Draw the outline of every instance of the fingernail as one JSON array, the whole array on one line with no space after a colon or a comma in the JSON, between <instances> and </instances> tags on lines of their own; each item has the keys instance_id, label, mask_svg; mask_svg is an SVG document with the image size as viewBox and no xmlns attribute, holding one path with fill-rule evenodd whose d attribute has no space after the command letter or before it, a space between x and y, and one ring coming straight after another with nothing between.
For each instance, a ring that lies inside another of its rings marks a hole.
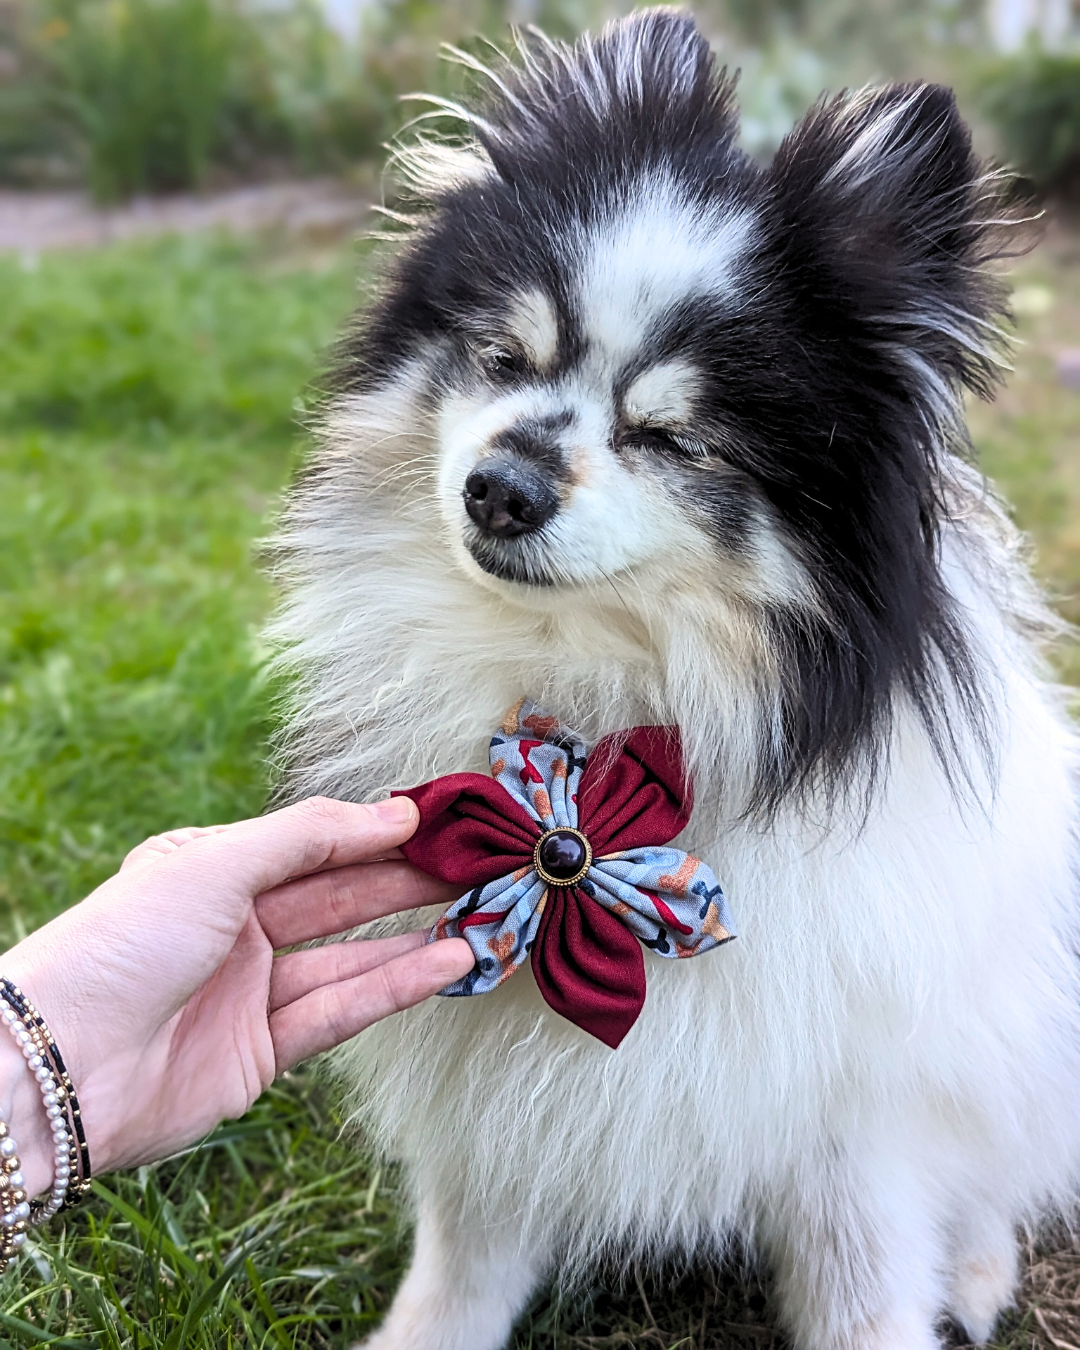
<instances>
[{"instance_id":1,"label":"fingernail","mask_svg":"<svg viewBox=\"0 0 1080 1350\"><path fill-rule=\"evenodd\" d=\"M393 798L370 805L370 810L386 823L403 824L413 818L415 808L410 798L402 796Z\"/></svg>"}]
</instances>

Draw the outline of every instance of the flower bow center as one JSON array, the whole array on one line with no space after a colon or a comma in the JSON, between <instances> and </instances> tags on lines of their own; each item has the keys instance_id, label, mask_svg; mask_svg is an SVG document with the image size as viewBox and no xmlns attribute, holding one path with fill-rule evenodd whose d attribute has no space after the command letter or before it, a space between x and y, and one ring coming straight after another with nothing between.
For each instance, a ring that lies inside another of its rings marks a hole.
<instances>
[{"instance_id":1,"label":"flower bow center","mask_svg":"<svg viewBox=\"0 0 1080 1350\"><path fill-rule=\"evenodd\" d=\"M566 827L547 830L539 839L535 847L533 860L535 869L542 880L549 885L565 887L573 886L584 878L592 863L592 848L584 834L577 829Z\"/></svg>"}]
</instances>

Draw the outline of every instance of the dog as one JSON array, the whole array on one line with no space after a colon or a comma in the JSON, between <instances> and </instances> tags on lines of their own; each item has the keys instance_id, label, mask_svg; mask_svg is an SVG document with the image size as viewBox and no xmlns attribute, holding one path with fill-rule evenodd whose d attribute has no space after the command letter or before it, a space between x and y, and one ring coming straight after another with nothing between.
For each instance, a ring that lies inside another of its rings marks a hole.
<instances>
[{"instance_id":1,"label":"dog","mask_svg":"<svg viewBox=\"0 0 1080 1350\"><path fill-rule=\"evenodd\" d=\"M678 724L697 799L681 844L708 862L729 895L740 939L692 962L646 958L648 995L641 1017L615 1052L550 1011L526 971L483 998L437 999L363 1033L334 1062L355 1119L404 1168L416 1222L414 1260L369 1350L498 1350L542 1280L577 1278L596 1261L721 1256L735 1237L773 1272L779 1316L799 1350L931 1350L947 1317L982 1342L1015 1294L1019 1232L1070 1211L1080 1163L1080 906L1077 894L1077 743L1044 659L1060 628L1029 575L1023 542L969 457L962 396L989 393L1001 364L1001 181L980 166L950 92L920 83L845 93L816 104L763 167L738 149L735 90L686 12L654 8L568 46L527 34L489 76L479 108L436 107L467 122L457 140L422 133L397 153L414 198L373 300L341 343L313 457L286 502L275 555L284 596L270 632L293 679L282 739L285 793L362 800L448 772L486 771L486 741L506 709L526 694L588 741L637 724Z\"/></svg>"}]
</instances>

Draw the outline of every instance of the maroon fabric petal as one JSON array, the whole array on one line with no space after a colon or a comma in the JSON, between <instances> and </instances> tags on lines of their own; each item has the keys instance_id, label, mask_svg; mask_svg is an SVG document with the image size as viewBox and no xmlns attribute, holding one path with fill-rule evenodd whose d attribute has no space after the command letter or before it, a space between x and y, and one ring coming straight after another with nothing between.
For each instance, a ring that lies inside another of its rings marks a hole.
<instances>
[{"instance_id":1,"label":"maroon fabric petal","mask_svg":"<svg viewBox=\"0 0 1080 1350\"><path fill-rule=\"evenodd\" d=\"M677 727L636 727L629 734L619 733L605 738L590 752L578 791L579 826L588 837L595 855L670 842L690 820L694 794L683 764L681 740Z\"/></svg>"},{"instance_id":2,"label":"maroon fabric petal","mask_svg":"<svg viewBox=\"0 0 1080 1350\"><path fill-rule=\"evenodd\" d=\"M615 1050L636 1020L645 1000L646 987L643 957L639 940L613 915L577 887L551 887L531 954L533 974L545 1000L553 1009Z\"/></svg>"},{"instance_id":3,"label":"maroon fabric petal","mask_svg":"<svg viewBox=\"0 0 1080 1350\"><path fill-rule=\"evenodd\" d=\"M419 787L391 794L411 797L420 811L420 823L414 835L399 847L407 860L422 870L446 882L470 888L485 884L532 863L533 850L542 830L519 803L495 780L476 773L460 773L436 779Z\"/></svg>"}]
</instances>

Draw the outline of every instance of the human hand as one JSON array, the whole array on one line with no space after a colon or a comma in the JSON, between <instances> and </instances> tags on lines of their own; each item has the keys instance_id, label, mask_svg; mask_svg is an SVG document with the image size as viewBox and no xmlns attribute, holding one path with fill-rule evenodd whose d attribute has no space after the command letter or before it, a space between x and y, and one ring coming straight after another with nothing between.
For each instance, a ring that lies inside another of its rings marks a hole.
<instances>
[{"instance_id":1,"label":"human hand","mask_svg":"<svg viewBox=\"0 0 1080 1350\"><path fill-rule=\"evenodd\" d=\"M454 898L452 891L405 863L395 850L417 827L416 807L405 797L365 807L317 797L252 821L154 836L131 852L119 872L88 897L0 957L0 972L20 986L50 1024L78 1093L95 1172L163 1157L196 1140L225 1118L240 1116L284 1068L353 1036L376 1020L424 999L472 969L473 953L460 938L427 945L424 930L390 938L337 943L275 957L274 950L339 932L382 915ZM0 1109L18 1141L29 1193L44 1190L51 1181L51 1153L40 1098L13 1040L0 1033ZM1 1097L10 1082L11 1102Z\"/></svg>"}]
</instances>

